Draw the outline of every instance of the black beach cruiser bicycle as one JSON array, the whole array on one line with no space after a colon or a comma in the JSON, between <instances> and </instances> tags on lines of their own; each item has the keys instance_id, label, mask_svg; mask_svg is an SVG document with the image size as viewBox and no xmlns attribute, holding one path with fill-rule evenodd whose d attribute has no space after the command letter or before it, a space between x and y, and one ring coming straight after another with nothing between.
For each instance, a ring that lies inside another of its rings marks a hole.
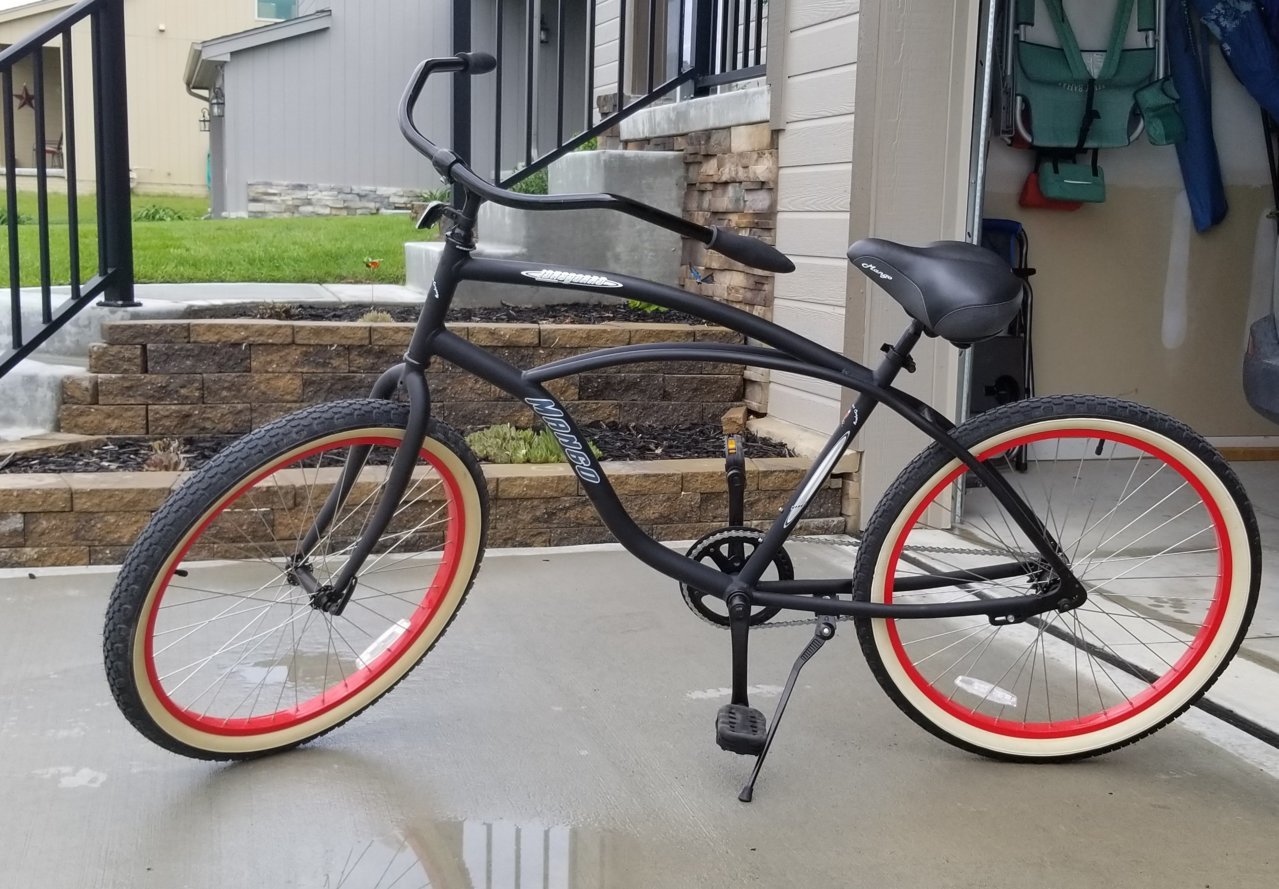
<instances>
[{"instance_id":1,"label":"black beach cruiser bicycle","mask_svg":"<svg viewBox=\"0 0 1279 889\"><path fill-rule=\"evenodd\" d=\"M1258 593L1260 563L1257 525L1241 485L1219 454L1192 429L1149 408L1098 396L1053 396L1007 404L957 426L892 384L925 334L965 346L1004 329L1019 309L1021 282L992 253L958 242L912 248L872 239L853 245L849 259L906 309L910 324L873 371L772 323L682 290L613 273L474 257L475 221L483 201L531 210L613 209L678 233L751 267L788 273L791 261L763 242L690 222L613 194L534 196L500 190L418 132L411 115L429 74L485 74L497 62L478 52L423 62L401 102L400 128L462 197L457 206L432 205L421 224L444 226L444 253L402 363L383 374L370 398L313 406L252 432L184 481L147 527L125 559L107 613L104 649L110 686L123 713L142 734L171 751L208 760L247 758L295 746L329 731L373 704L419 662L447 629L475 578L485 547L487 496L481 468L460 436L432 417L425 368L442 359L524 401L555 434L592 505L627 551L679 583L690 605L730 630L733 700L717 713L718 745L758 759L741 798L747 800L801 666L850 618L873 674L897 705L928 732L967 750L1007 760L1061 761L1105 753L1154 732L1195 702L1222 672L1244 636ZM765 531L741 525L740 515L682 556L646 535L627 512L551 383L584 371L659 361L706 361L767 368L837 384L860 394L780 514ZM763 344L649 344L603 349L521 371L445 327L457 284L466 281L561 287L639 300L697 315ZM838 459L881 403L933 439L889 488L864 530L851 579L797 579L784 545ZM814 627L769 722L746 699L749 632L784 609L810 613Z\"/></svg>"}]
</instances>

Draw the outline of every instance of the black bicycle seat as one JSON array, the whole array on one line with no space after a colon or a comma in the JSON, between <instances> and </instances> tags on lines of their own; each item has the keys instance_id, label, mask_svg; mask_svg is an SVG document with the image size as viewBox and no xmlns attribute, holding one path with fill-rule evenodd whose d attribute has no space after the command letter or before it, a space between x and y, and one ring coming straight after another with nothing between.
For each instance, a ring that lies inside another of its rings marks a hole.
<instances>
[{"instance_id":1,"label":"black bicycle seat","mask_svg":"<svg viewBox=\"0 0 1279 889\"><path fill-rule=\"evenodd\" d=\"M922 247L912 247L871 237L854 243L847 252L850 261L898 302L910 316L924 325L927 333L942 337L955 344L970 344L999 334L1009 326L1021 308L1023 283L1003 260L989 250L963 242L938 242Z\"/></svg>"}]
</instances>

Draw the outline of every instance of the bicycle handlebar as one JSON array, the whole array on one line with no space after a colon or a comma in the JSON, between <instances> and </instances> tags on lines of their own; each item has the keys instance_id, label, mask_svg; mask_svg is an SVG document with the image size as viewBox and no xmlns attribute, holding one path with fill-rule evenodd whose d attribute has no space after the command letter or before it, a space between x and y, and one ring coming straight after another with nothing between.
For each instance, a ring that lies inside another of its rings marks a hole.
<instances>
[{"instance_id":1,"label":"bicycle handlebar","mask_svg":"<svg viewBox=\"0 0 1279 889\"><path fill-rule=\"evenodd\" d=\"M752 237L737 234L717 226L703 226L627 197L609 194L523 195L501 188L487 181L472 171L463 159L447 148L441 148L421 133L413 120L413 113L428 78L437 71L473 76L493 71L497 65L496 58L487 52L458 53L452 57L429 59L419 65L400 103L399 120L401 131L413 147L429 159L441 177L496 204L533 211L544 210L608 209L618 211L698 241L731 259L753 268L782 273L794 271L794 263L776 248Z\"/></svg>"}]
</instances>

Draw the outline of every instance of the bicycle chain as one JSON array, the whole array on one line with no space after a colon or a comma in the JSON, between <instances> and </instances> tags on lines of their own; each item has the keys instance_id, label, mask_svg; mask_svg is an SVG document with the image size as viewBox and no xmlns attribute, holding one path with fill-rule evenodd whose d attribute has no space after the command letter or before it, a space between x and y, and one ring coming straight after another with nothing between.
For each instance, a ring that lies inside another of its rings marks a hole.
<instances>
[{"instance_id":1,"label":"bicycle chain","mask_svg":"<svg viewBox=\"0 0 1279 889\"><path fill-rule=\"evenodd\" d=\"M903 547L903 552L943 554L948 555L971 555L988 556L994 554L993 550L977 548L949 547L920 545ZM799 536L791 538L790 542L812 544L845 548L857 548L861 542L851 536L825 535L823 536ZM753 631L815 625L820 618L809 618L784 621L771 621L752 627ZM712 621L695 611L693 612L702 622L723 630L729 629ZM854 619L851 615L826 616L828 621L832 616L837 623Z\"/></svg>"}]
</instances>

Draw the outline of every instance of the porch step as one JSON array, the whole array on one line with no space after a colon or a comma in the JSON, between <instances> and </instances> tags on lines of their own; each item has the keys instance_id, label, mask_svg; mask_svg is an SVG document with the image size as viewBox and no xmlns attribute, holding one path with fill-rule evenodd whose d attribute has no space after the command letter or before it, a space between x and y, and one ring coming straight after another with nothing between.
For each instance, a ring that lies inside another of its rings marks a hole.
<instances>
[{"instance_id":1,"label":"porch step","mask_svg":"<svg viewBox=\"0 0 1279 889\"><path fill-rule=\"evenodd\" d=\"M0 441L11 441L47 433L57 428L57 418L61 397L62 380L68 376L87 373L87 357L45 355L38 352L19 364L0 380Z\"/></svg>"},{"instance_id":2,"label":"porch step","mask_svg":"<svg viewBox=\"0 0 1279 889\"><path fill-rule=\"evenodd\" d=\"M677 285L683 256L680 237L614 211L598 210L567 212L528 212L486 203L478 219L479 245L475 255L500 259L515 259L578 270L605 270ZM683 153L605 150L571 153L548 167L550 194L613 193L626 195L679 216L682 212L686 175ZM603 302L611 298L608 294L573 288L525 288L469 282L458 290L459 305L488 306L504 303L527 305L572 302ZM408 287L427 292L444 245L437 242L406 244L406 274Z\"/></svg>"}]
</instances>

